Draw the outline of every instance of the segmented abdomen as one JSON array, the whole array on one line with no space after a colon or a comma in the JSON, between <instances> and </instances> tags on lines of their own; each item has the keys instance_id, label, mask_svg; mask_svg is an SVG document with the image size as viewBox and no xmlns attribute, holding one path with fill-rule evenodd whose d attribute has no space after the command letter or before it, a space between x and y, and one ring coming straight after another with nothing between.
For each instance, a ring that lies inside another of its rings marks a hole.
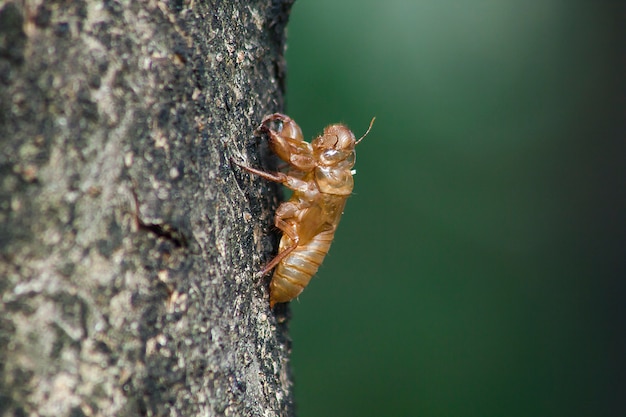
<instances>
[{"instance_id":1,"label":"segmented abdomen","mask_svg":"<svg viewBox=\"0 0 626 417\"><path fill-rule=\"evenodd\" d=\"M275 303L280 303L287 302L298 296L308 284L311 278L317 271L328 251L332 242L334 234L334 230L321 233L317 235L310 241L305 244L300 245L287 256L284 260L280 262L276 268L270 284L270 307L273 307ZM282 239L288 239L285 235Z\"/></svg>"}]
</instances>

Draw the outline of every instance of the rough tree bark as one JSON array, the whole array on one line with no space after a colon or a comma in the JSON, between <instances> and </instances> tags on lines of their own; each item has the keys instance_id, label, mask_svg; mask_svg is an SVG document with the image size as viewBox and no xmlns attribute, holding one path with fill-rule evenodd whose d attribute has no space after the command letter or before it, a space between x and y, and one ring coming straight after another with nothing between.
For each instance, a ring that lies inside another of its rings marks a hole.
<instances>
[{"instance_id":1,"label":"rough tree bark","mask_svg":"<svg viewBox=\"0 0 626 417\"><path fill-rule=\"evenodd\" d=\"M277 248L271 214L277 203L277 189L231 165L230 158L266 168L267 146L253 132L264 115L282 109L284 29L292 0L173 0L169 1L81 0L0 0L0 297L0 415L61 416L130 415L171 416L219 415L254 416L293 415L286 308L271 313L268 304L267 280L253 277Z\"/></svg>"}]
</instances>

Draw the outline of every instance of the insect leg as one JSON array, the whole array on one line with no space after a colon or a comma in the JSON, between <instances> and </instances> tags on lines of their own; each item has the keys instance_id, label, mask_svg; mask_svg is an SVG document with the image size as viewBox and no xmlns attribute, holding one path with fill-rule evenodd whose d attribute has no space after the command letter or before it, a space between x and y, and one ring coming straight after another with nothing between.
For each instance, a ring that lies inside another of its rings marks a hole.
<instances>
[{"instance_id":1,"label":"insect leg","mask_svg":"<svg viewBox=\"0 0 626 417\"><path fill-rule=\"evenodd\" d=\"M257 175L261 177L271 181L284 183L287 176L286 174L279 172L275 174L260 170L241 164L237 162L231 158L231 162L247 171Z\"/></svg>"},{"instance_id":2,"label":"insect leg","mask_svg":"<svg viewBox=\"0 0 626 417\"><path fill-rule=\"evenodd\" d=\"M258 276L264 276L274 268L294 250L296 249L299 243L300 239L293 221L287 221L286 219L294 218L299 210L299 208L296 204L289 202L284 202L277 208L275 219L275 226L283 232L283 240L286 235L289 239L291 244L278 253L260 272Z\"/></svg>"},{"instance_id":3,"label":"insect leg","mask_svg":"<svg viewBox=\"0 0 626 417\"><path fill-rule=\"evenodd\" d=\"M284 259L294 250L296 249L298 245L297 242L292 240L292 245L280 252L258 273L258 277L262 277L266 275L273 269Z\"/></svg>"},{"instance_id":4,"label":"insect leg","mask_svg":"<svg viewBox=\"0 0 626 417\"><path fill-rule=\"evenodd\" d=\"M311 184L308 182L281 172L271 173L243 165L231 159L231 162L247 171L259 176L270 181L278 182L293 190L304 192L311 192Z\"/></svg>"}]
</instances>

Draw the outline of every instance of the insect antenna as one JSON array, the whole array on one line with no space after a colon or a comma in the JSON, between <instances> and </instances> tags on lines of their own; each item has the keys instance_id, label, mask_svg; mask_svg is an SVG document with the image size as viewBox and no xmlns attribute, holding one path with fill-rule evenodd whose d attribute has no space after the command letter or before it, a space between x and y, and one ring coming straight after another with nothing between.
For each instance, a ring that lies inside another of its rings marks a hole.
<instances>
[{"instance_id":1,"label":"insect antenna","mask_svg":"<svg viewBox=\"0 0 626 417\"><path fill-rule=\"evenodd\" d=\"M367 136L371 129L376 118L377 117L373 117L366 132L365 131L364 135L355 142L355 146L357 145Z\"/></svg>"}]
</instances>

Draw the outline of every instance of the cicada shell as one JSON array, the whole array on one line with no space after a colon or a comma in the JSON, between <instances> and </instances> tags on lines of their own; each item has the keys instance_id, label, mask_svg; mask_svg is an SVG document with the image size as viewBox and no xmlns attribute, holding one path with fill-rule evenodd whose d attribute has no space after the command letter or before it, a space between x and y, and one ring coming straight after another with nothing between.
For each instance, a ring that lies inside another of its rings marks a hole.
<instances>
[{"instance_id":1,"label":"cicada shell","mask_svg":"<svg viewBox=\"0 0 626 417\"><path fill-rule=\"evenodd\" d=\"M268 135L271 149L280 158L287 163L289 168L286 172L271 173L237 164L245 169L268 180L278 182L293 190L291 198L279 206L275 215L275 226L283 232L278 253L259 274L265 275L275 268L270 285L270 306L290 301L300 294L315 274L328 252L347 200L354 187L353 177L355 160L355 147L370 131L374 118L366 133L358 140L344 124L336 124L326 127L322 134L309 143L304 141L300 127L286 115L275 113L264 118L258 130ZM280 121L280 126L276 131L271 125Z\"/></svg>"}]
</instances>

